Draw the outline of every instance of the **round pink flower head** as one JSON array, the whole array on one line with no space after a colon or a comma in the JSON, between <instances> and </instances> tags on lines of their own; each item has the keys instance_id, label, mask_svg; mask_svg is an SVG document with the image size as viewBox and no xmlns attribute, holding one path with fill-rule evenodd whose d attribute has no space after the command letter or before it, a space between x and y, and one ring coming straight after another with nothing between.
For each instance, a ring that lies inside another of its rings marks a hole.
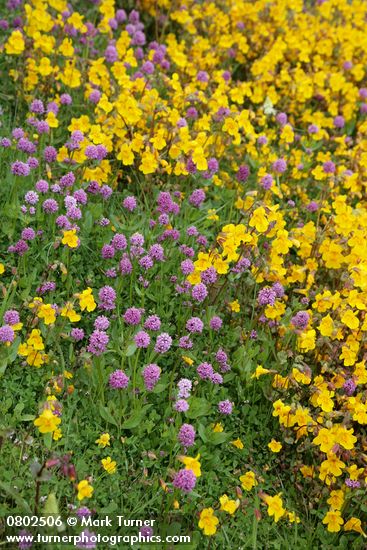
<instances>
[{"instance_id":1,"label":"round pink flower head","mask_svg":"<svg viewBox=\"0 0 367 550\"><path fill-rule=\"evenodd\" d=\"M233 408L233 404L228 400L225 400L218 403L218 411L222 414L226 415L230 415L232 412Z\"/></svg>"},{"instance_id":2,"label":"round pink flower head","mask_svg":"<svg viewBox=\"0 0 367 550\"><path fill-rule=\"evenodd\" d=\"M158 365L157 365L153 363L146 366L143 370L142 374L144 381L145 388L149 391L152 391L160 378L161 370Z\"/></svg>"},{"instance_id":3,"label":"round pink flower head","mask_svg":"<svg viewBox=\"0 0 367 550\"><path fill-rule=\"evenodd\" d=\"M141 310L135 307L130 307L132 308L128 308L123 316L124 319L127 324L132 325L137 325L140 323L142 315Z\"/></svg>"},{"instance_id":4,"label":"round pink flower head","mask_svg":"<svg viewBox=\"0 0 367 550\"><path fill-rule=\"evenodd\" d=\"M179 431L178 438L179 442L186 448L193 446L195 442L195 437L196 433L194 428L192 425L184 423L181 427Z\"/></svg>"},{"instance_id":5,"label":"round pink flower head","mask_svg":"<svg viewBox=\"0 0 367 550\"><path fill-rule=\"evenodd\" d=\"M194 488L196 484L196 479L195 475L191 469L180 469L176 474L173 480L173 486L181 490L185 493L190 493Z\"/></svg>"},{"instance_id":6,"label":"round pink flower head","mask_svg":"<svg viewBox=\"0 0 367 550\"><path fill-rule=\"evenodd\" d=\"M128 385L129 381L129 377L121 370L117 370L110 374L109 379L109 384L111 388L116 389L125 389Z\"/></svg>"}]
</instances>

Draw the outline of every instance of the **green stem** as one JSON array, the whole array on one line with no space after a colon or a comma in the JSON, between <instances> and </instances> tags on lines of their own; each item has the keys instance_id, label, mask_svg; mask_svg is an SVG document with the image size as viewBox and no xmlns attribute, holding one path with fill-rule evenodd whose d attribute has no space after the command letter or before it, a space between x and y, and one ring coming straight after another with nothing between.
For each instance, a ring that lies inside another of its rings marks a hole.
<instances>
[{"instance_id":1,"label":"green stem","mask_svg":"<svg viewBox=\"0 0 367 550\"><path fill-rule=\"evenodd\" d=\"M134 408L136 408L137 400L136 389L136 381L137 369L140 353L140 349L138 349L138 350L134 364L133 369L133 398Z\"/></svg>"}]
</instances>

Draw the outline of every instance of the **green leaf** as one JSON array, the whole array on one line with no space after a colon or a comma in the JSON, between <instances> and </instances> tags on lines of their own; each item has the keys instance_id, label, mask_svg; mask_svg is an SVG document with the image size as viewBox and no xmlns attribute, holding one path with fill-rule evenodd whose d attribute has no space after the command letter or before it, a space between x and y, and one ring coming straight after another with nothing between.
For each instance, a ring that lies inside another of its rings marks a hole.
<instances>
[{"instance_id":1,"label":"green leaf","mask_svg":"<svg viewBox=\"0 0 367 550\"><path fill-rule=\"evenodd\" d=\"M37 417L34 415L30 414L26 414L22 416L21 416L19 420L23 422L28 421L32 421Z\"/></svg>"},{"instance_id":2,"label":"green leaf","mask_svg":"<svg viewBox=\"0 0 367 550\"><path fill-rule=\"evenodd\" d=\"M205 416L209 414L211 410L211 405L206 399L202 398L195 398L195 397L190 400L190 409L186 412L186 416L191 419L197 418L201 416Z\"/></svg>"},{"instance_id":3,"label":"green leaf","mask_svg":"<svg viewBox=\"0 0 367 550\"><path fill-rule=\"evenodd\" d=\"M125 354L127 358L133 355L137 349L137 347L134 342L127 347Z\"/></svg>"},{"instance_id":4,"label":"green leaf","mask_svg":"<svg viewBox=\"0 0 367 550\"><path fill-rule=\"evenodd\" d=\"M230 439L232 435L231 433L221 432L211 432L208 438L208 442L214 445L217 445L222 444L230 440Z\"/></svg>"},{"instance_id":5,"label":"green leaf","mask_svg":"<svg viewBox=\"0 0 367 550\"><path fill-rule=\"evenodd\" d=\"M101 404L99 406L99 411L100 415L105 421L118 427L118 423L116 419L114 417L109 409Z\"/></svg>"},{"instance_id":6,"label":"green leaf","mask_svg":"<svg viewBox=\"0 0 367 550\"><path fill-rule=\"evenodd\" d=\"M43 434L44 443L47 449L51 449L52 443L52 433L50 432L48 433Z\"/></svg>"},{"instance_id":7,"label":"green leaf","mask_svg":"<svg viewBox=\"0 0 367 550\"><path fill-rule=\"evenodd\" d=\"M147 406L142 408L142 409L136 411L131 415L129 419L125 421L122 425L122 429L132 429L138 426L141 422L145 415L147 411L151 406L152 405L147 405Z\"/></svg>"},{"instance_id":8,"label":"green leaf","mask_svg":"<svg viewBox=\"0 0 367 550\"><path fill-rule=\"evenodd\" d=\"M154 388L152 392L153 393L158 394L163 392L166 388L168 384L160 383L158 383Z\"/></svg>"},{"instance_id":9,"label":"green leaf","mask_svg":"<svg viewBox=\"0 0 367 550\"><path fill-rule=\"evenodd\" d=\"M0 489L6 493L14 502L16 502L20 509L24 510L25 513L30 514L31 514L31 509L27 501L18 494L14 488L13 484L18 483L16 482L18 481L14 480L12 485L10 485L6 483L0 481Z\"/></svg>"},{"instance_id":10,"label":"green leaf","mask_svg":"<svg viewBox=\"0 0 367 550\"><path fill-rule=\"evenodd\" d=\"M204 425L200 424L199 424L198 428L198 432L203 442L206 443L208 440L206 427Z\"/></svg>"},{"instance_id":11,"label":"green leaf","mask_svg":"<svg viewBox=\"0 0 367 550\"><path fill-rule=\"evenodd\" d=\"M6 370L8 363L7 364L7 359L2 359L0 362L0 377L3 376Z\"/></svg>"},{"instance_id":12,"label":"green leaf","mask_svg":"<svg viewBox=\"0 0 367 550\"><path fill-rule=\"evenodd\" d=\"M24 408L25 404L23 402L19 402L15 407L13 412L13 416L16 418L19 417Z\"/></svg>"},{"instance_id":13,"label":"green leaf","mask_svg":"<svg viewBox=\"0 0 367 550\"><path fill-rule=\"evenodd\" d=\"M58 515L59 513L58 503L56 497L55 493L50 493L47 497L43 510L46 515Z\"/></svg>"}]
</instances>

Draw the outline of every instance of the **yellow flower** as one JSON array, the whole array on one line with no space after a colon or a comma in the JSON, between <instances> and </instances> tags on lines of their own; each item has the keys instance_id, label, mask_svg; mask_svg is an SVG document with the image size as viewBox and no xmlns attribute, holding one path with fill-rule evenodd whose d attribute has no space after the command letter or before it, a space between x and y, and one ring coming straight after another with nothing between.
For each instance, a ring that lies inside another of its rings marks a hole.
<instances>
[{"instance_id":1,"label":"yellow flower","mask_svg":"<svg viewBox=\"0 0 367 550\"><path fill-rule=\"evenodd\" d=\"M241 475L239 479L241 483L243 489L247 491L251 491L254 487L258 485L254 472L250 471L249 471L245 473L247 474Z\"/></svg>"},{"instance_id":2,"label":"yellow flower","mask_svg":"<svg viewBox=\"0 0 367 550\"><path fill-rule=\"evenodd\" d=\"M145 175L149 174L154 173L158 166L158 163L156 158L154 154L148 150L147 149L142 156L141 163L139 166L139 170L145 174Z\"/></svg>"},{"instance_id":3,"label":"yellow flower","mask_svg":"<svg viewBox=\"0 0 367 550\"><path fill-rule=\"evenodd\" d=\"M270 516L274 516L274 522L278 522L281 517L286 513L286 511L283 507L283 502L281 498L281 492L280 494L273 496L275 497L267 496L265 497L265 501L268 507L268 515Z\"/></svg>"},{"instance_id":4,"label":"yellow flower","mask_svg":"<svg viewBox=\"0 0 367 550\"><path fill-rule=\"evenodd\" d=\"M43 304L39 307L38 314L37 312L38 317L43 319L45 324L47 325L54 324L56 320L56 313L54 309L51 304Z\"/></svg>"},{"instance_id":5,"label":"yellow flower","mask_svg":"<svg viewBox=\"0 0 367 550\"><path fill-rule=\"evenodd\" d=\"M2 275L4 273L5 269L5 268L4 264L0 263L0 275Z\"/></svg>"},{"instance_id":6,"label":"yellow flower","mask_svg":"<svg viewBox=\"0 0 367 550\"><path fill-rule=\"evenodd\" d=\"M219 500L221 505L221 510L225 511L231 515L233 515L239 506L240 502L238 499L234 500L229 499L227 495L225 494L221 496Z\"/></svg>"},{"instance_id":7,"label":"yellow flower","mask_svg":"<svg viewBox=\"0 0 367 550\"><path fill-rule=\"evenodd\" d=\"M288 520L292 523L300 523L300 518L293 512L288 512L287 514Z\"/></svg>"},{"instance_id":8,"label":"yellow flower","mask_svg":"<svg viewBox=\"0 0 367 550\"><path fill-rule=\"evenodd\" d=\"M240 440L239 438L231 442L235 447L239 449L243 449L244 447L243 442L242 444L241 438Z\"/></svg>"},{"instance_id":9,"label":"yellow flower","mask_svg":"<svg viewBox=\"0 0 367 550\"><path fill-rule=\"evenodd\" d=\"M189 358L191 357L186 356L182 356L183 361L188 365L190 366L194 363L193 359Z\"/></svg>"},{"instance_id":10,"label":"yellow flower","mask_svg":"<svg viewBox=\"0 0 367 550\"><path fill-rule=\"evenodd\" d=\"M317 436L313 439L313 443L316 445L320 446L320 450L323 452L328 453L333 447L335 443L335 437L332 431L326 428L321 428Z\"/></svg>"},{"instance_id":11,"label":"yellow flower","mask_svg":"<svg viewBox=\"0 0 367 550\"><path fill-rule=\"evenodd\" d=\"M213 432L218 433L223 432L223 427L221 423L216 423L213 427Z\"/></svg>"},{"instance_id":12,"label":"yellow flower","mask_svg":"<svg viewBox=\"0 0 367 550\"><path fill-rule=\"evenodd\" d=\"M329 313L328 315L323 318L318 327L319 330L322 336L330 336L333 334L334 328L334 323Z\"/></svg>"},{"instance_id":13,"label":"yellow flower","mask_svg":"<svg viewBox=\"0 0 367 550\"><path fill-rule=\"evenodd\" d=\"M331 491L330 496L327 502L333 510L341 510L342 507L344 502L344 492L341 490L335 490Z\"/></svg>"},{"instance_id":14,"label":"yellow flower","mask_svg":"<svg viewBox=\"0 0 367 550\"><path fill-rule=\"evenodd\" d=\"M354 444L357 442L357 438L353 435L353 429L352 427L349 431L345 426L340 425L336 425L338 426L335 426L335 438L337 443L343 447L348 450L352 450L354 448Z\"/></svg>"},{"instance_id":15,"label":"yellow flower","mask_svg":"<svg viewBox=\"0 0 367 550\"><path fill-rule=\"evenodd\" d=\"M76 312L73 308L72 304L68 301L63 308L61 310L61 315L62 317L66 317L68 318L70 322L78 322L81 318L82 317L78 314Z\"/></svg>"},{"instance_id":16,"label":"yellow flower","mask_svg":"<svg viewBox=\"0 0 367 550\"><path fill-rule=\"evenodd\" d=\"M61 429L57 428L53 433L53 440L58 441L60 438L61 440L62 434Z\"/></svg>"},{"instance_id":17,"label":"yellow flower","mask_svg":"<svg viewBox=\"0 0 367 550\"><path fill-rule=\"evenodd\" d=\"M239 300L233 300L235 301L231 302L228 304L231 310L231 311L235 312L239 312L240 310L240 305L238 301Z\"/></svg>"},{"instance_id":18,"label":"yellow flower","mask_svg":"<svg viewBox=\"0 0 367 550\"><path fill-rule=\"evenodd\" d=\"M265 368L261 365L258 365L254 373L251 377L251 378L255 378L257 379L261 376L266 374L270 372L270 370Z\"/></svg>"},{"instance_id":19,"label":"yellow flower","mask_svg":"<svg viewBox=\"0 0 367 550\"><path fill-rule=\"evenodd\" d=\"M58 50L63 56L68 57L72 57L74 53L74 49L72 44L72 40L69 38L64 38L63 42L60 45Z\"/></svg>"},{"instance_id":20,"label":"yellow flower","mask_svg":"<svg viewBox=\"0 0 367 550\"><path fill-rule=\"evenodd\" d=\"M81 310L84 311L86 308L88 312L93 312L96 307L96 303L93 296L92 291L92 289L88 287L88 288L81 293L77 295L79 302Z\"/></svg>"},{"instance_id":21,"label":"yellow flower","mask_svg":"<svg viewBox=\"0 0 367 550\"><path fill-rule=\"evenodd\" d=\"M31 348L28 351L26 361L28 365L33 366L38 368L48 360L48 355L44 354L39 351L38 351Z\"/></svg>"},{"instance_id":22,"label":"yellow flower","mask_svg":"<svg viewBox=\"0 0 367 550\"><path fill-rule=\"evenodd\" d=\"M204 530L204 535L209 536L214 535L217 530L217 526L219 522L218 518L215 516L213 508L206 508L201 511L198 525L200 529Z\"/></svg>"},{"instance_id":23,"label":"yellow flower","mask_svg":"<svg viewBox=\"0 0 367 550\"><path fill-rule=\"evenodd\" d=\"M204 253L199 251L198 258L194 263L196 270L201 271L199 272L204 271L210 267L211 267L211 263L210 259L209 254Z\"/></svg>"},{"instance_id":24,"label":"yellow flower","mask_svg":"<svg viewBox=\"0 0 367 550\"><path fill-rule=\"evenodd\" d=\"M359 326L359 322L358 318L352 310L348 310L342 315L341 319L342 323L352 330L356 330Z\"/></svg>"},{"instance_id":25,"label":"yellow flower","mask_svg":"<svg viewBox=\"0 0 367 550\"><path fill-rule=\"evenodd\" d=\"M76 248L78 245L79 240L75 229L71 229L73 230L67 230L63 231L63 237L61 242L66 245L70 248Z\"/></svg>"},{"instance_id":26,"label":"yellow flower","mask_svg":"<svg viewBox=\"0 0 367 550\"><path fill-rule=\"evenodd\" d=\"M94 442L98 444L98 446L103 448L110 445L110 436L108 433L104 433Z\"/></svg>"},{"instance_id":27,"label":"yellow flower","mask_svg":"<svg viewBox=\"0 0 367 550\"><path fill-rule=\"evenodd\" d=\"M272 452L277 453L282 449L282 444L274 439L272 439L270 443L269 442L268 447Z\"/></svg>"},{"instance_id":28,"label":"yellow flower","mask_svg":"<svg viewBox=\"0 0 367 550\"><path fill-rule=\"evenodd\" d=\"M344 530L347 531L355 531L361 534L365 537L366 537L366 535L361 526L361 521L360 519L355 517L351 517L345 524L344 526Z\"/></svg>"},{"instance_id":29,"label":"yellow flower","mask_svg":"<svg viewBox=\"0 0 367 550\"><path fill-rule=\"evenodd\" d=\"M54 432L57 428L57 426L61 423L61 419L52 413L51 409L45 409L34 422L34 425L39 428L40 433L47 433Z\"/></svg>"},{"instance_id":30,"label":"yellow flower","mask_svg":"<svg viewBox=\"0 0 367 550\"><path fill-rule=\"evenodd\" d=\"M112 474L116 472L116 461L113 461L110 456L109 456L104 459L101 460L103 467L109 474Z\"/></svg>"},{"instance_id":31,"label":"yellow flower","mask_svg":"<svg viewBox=\"0 0 367 550\"><path fill-rule=\"evenodd\" d=\"M306 352L315 349L316 343L315 345L316 337L316 331L313 329L311 329L307 331L302 333L298 338L298 344L300 348L301 349Z\"/></svg>"},{"instance_id":32,"label":"yellow flower","mask_svg":"<svg viewBox=\"0 0 367 550\"><path fill-rule=\"evenodd\" d=\"M184 456L179 456L178 459L185 465L185 469L191 469L196 477L200 477L201 475L201 465L199 461L200 455L199 453L195 458L188 457Z\"/></svg>"},{"instance_id":33,"label":"yellow flower","mask_svg":"<svg viewBox=\"0 0 367 550\"><path fill-rule=\"evenodd\" d=\"M219 216L216 214L216 210L214 209L210 209L208 210L207 219L215 221L219 220Z\"/></svg>"},{"instance_id":34,"label":"yellow flower","mask_svg":"<svg viewBox=\"0 0 367 550\"><path fill-rule=\"evenodd\" d=\"M33 329L27 341L28 346L32 346L35 350L43 350L44 348L43 339L42 341L41 331L38 329Z\"/></svg>"},{"instance_id":35,"label":"yellow flower","mask_svg":"<svg viewBox=\"0 0 367 550\"><path fill-rule=\"evenodd\" d=\"M327 455L327 459L321 463L320 470L320 474L321 471L327 475L332 475L337 477L342 475L342 471L345 467L345 463L340 460L337 455L331 452Z\"/></svg>"},{"instance_id":36,"label":"yellow flower","mask_svg":"<svg viewBox=\"0 0 367 550\"><path fill-rule=\"evenodd\" d=\"M71 25L82 33L86 33L88 29L87 28L85 24L83 22L84 16L80 15L78 12L74 12L68 17L67 22L70 26Z\"/></svg>"},{"instance_id":37,"label":"yellow flower","mask_svg":"<svg viewBox=\"0 0 367 550\"><path fill-rule=\"evenodd\" d=\"M16 30L12 32L12 33L5 44L5 50L7 54L14 55L19 55L24 51L25 47L25 42L23 36L23 35L20 30Z\"/></svg>"},{"instance_id":38,"label":"yellow flower","mask_svg":"<svg viewBox=\"0 0 367 550\"><path fill-rule=\"evenodd\" d=\"M192 159L196 166L198 170L206 171L208 167L207 162L207 161L204 154L203 148L199 146L197 146L194 150L192 155Z\"/></svg>"},{"instance_id":39,"label":"yellow flower","mask_svg":"<svg viewBox=\"0 0 367 550\"><path fill-rule=\"evenodd\" d=\"M215 258L213 262L213 266L218 274L225 274L228 272L229 268L227 261L226 261L221 258Z\"/></svg>"},{"instance_id":40,"label":"yellow flower","mask_svg":"<svg viewBox=\"0 0 367 550\"><path fill-rule=\"evenodd\" d=\"M201 276L199 271L196 270L189 275L188 274L187 280L189 283L193 285L198 284L201 282Z\"/></svg>"},{"instance_id":41,"label":"yellow flower","mask_svg":"<svg viewBox=\"0 0 367 550\"><path fill-rule=\"evenodd\" d=\"M87 480L83 480L78 483L77 488L78 492L77 497L79 501L83 500L85 498L91 498L92 494L94 490Z\"/></svg>"},{"instance_id":42,"label":"yellow flower","mask_svg":"<svg viewBox=\"0 0 367 550\"><path fill-rule=\"evenodd\" d=\"M129 145L126 143L120 147L120 151L117 155L117 159L121 160L125 166L128 165L132 165L134 162L134 154L131 149Z\"/></svg>"},{"instance_id":43,"label":"yellow flower","mask_svg":"<svg viewBox=\"0 0 367 550\"><path fill-rule=\"evenodd\" d=\"M264 207L260 207L256 209L255 209L253 213L249 222L249 226L255 228L260 234L268 230L269 224Z\"/></svg>"},{"instance_id":44,"label":"yellow flower","mask_svg":"<svg viewBox=\"0 0 367 550\"><path fill-rule=\"evenodd\" d=\"M331 510L329 511L328 511L322 522L323 524L327 525L327 530L330 532L339 532L341 528L341 525L343 525L344 521L339 510Z\"/></svg>"},{"instance_id":45,"label":"yellow flower","mask_svg":"<svg viewBox=\"0 0 367 550\"><path fill-rule=\"evenodd\" d=\"M313 478L315 473L315 471L314 466L311 466L305 465L301 467L300 470L302 474L305 478Z\"/></svg>"},{"instance_id":46,"label":"yellow flower","mask_svg":"<svg viewBox=\"0 0 367 550\"><path fill-rule=\"evenodd\" d=\"M283 127L281 134L281 139L285 141L288 144L292 143L294 140L294 134L291 125L287 124Z\"/></svg>"}]
</instances>

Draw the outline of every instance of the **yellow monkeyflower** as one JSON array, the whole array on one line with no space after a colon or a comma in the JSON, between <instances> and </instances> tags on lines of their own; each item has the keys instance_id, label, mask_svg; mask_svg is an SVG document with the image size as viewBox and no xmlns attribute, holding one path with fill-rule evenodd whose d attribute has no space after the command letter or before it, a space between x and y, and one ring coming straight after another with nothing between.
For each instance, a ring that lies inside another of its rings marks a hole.
<instances>
[{"instance_id":1,"label":"yellow monkeyflower","mask_svg":"<svg viewBox=\"0 0 367 550\"><path fill-rule=\"evenodd\" d=\"M38 317L43 319L45 324L47 325L54 324L56 320L56 314L55 310L52 306L51 304L42 304L39 308L37 313Z\"/></svg>"},{"instance_id":2,"label":"yellow monkeyflower","mask_svg":"<svg viewBox=\"0 0 367 550\"><path fill-rule=\"evenodd\" d=\"M267 218L265 209L264 207L260 207L256 209L255 209L253 213L249 222L249 226L254 228L260 233L266 232L269 226L269 222Z\"/></svg>"},{"instance_id":3,"label":"yellow monkeyflower","mask_svg":"<svg viewBox=\"0 0 367 550\"><path fill-rule=\"evenodd\" d=\"M360 519L355 517L351 517L345 524L344 526L344 530L347 531L355 531L359 533L363 536L366 537L366 535L361 526L361 521Z\"/></svg>"},{"instance_id":4,"label":"yellow monkeyflower","mask_svg":"<svg viewBox=\"0 0 367 550\"><path fill-rule=\"evenodd\" d=\"M334 323L329 313L327 316L323 317L318 327L319 330L322 336L330 336L333 334L334 328Z\"/></svg>"},{"instance_id":5,"label":"yellow monkeyflower","mask_svg":"<svg viewBox=\"0 0 367 550\"><path fill-rule=\"evenodd\" d=\"M94 489L89 483L87 480L83 480L78 483L77 488L78 492L77 497L79 501L83 500L85 498L91 498Z\"/></svg>"},{"instance_id":6,"label":"yellow monkeyflower","mask_svg":"<svg viewBox=\"0 0 367 550\"><path fill-rule=\"evenodd\" d=\"M281 492L280 494L274 496L274 497L270 496L266 496L265 499L265 503L267 504L268 508L268 515L270 516L274 516L274 522L278 522L280 518L284 516L286 513L286 511L283 506L283 502L281 498Z\"/></svg>"},{"instance_id":7,"label":"yellow monkeyflower","mask_svg":"<svg viewBox=\"0 0 367 550\"><path fill-rule=\"evenodd\" d=\"M300 518L294 513L296 512L288 512L287 514L288 520L292 523L300 523Z\"/></svg>"},{"instance_id":8,"label":"yellow monkeyflower","mask_svg":"<svg viewBox=\"0 0 367 550\"><path fill-rule=\"evenodd\" d=\"M331 491L330 496L327 502L332 510L341 510L342 507L344 502L344 491L340 490L335 490Z\"/></svg>"},{"instance_id":9,"label":"yellow monkeyflower","mask_svg":"<svg viewBox=\"0 0 367 550\"><path fill-rule=\"evenodd\" d=\"M322 522L323 524L327 525L327 530L330 532L339 532L341 528L341 527L344 523L344 521L339 510L331 510L329 511L328 511Z\"/></svg>"},{"instance_id":10,"label":"yellow monkeyflower","mask_svg":"<svg viewBox=\"0 0 367 550\"><path fill-rule=\"evenodd\" d=\"M101 460L102 465L105 470L110 474L112 474L116 472L116 465L117 465L116 461L113 461L110 456L107 457Z\"/></svg>"},{"instance_id":11,"label":"yellow monkeyflower","mask_svg":"<svg viewBox=\"0 0 367 550\"><path fill-rule=\"evenodd\" d=\"M61 242L66 245L70 248L75 248L78 246L79 240L75 229L71 229L73 230L67 230L63 231L63 237Z\"/></svg>"},{"instance_id":12,"label":"yellow monkeyflower","mask_svg":"<svg viewBox=\"0 0 367 550\"><path fill-rule=\"evenodd\" d=\"M221 505L221 510L225 511L231 515L233 515L238 508L240 503L239 499L233 500L229 499L227 495L225 494L221 496L219 500Z\"/></svg>"},{"instance_id":13,"label":"yellow monkeyflower","mask_svg":"<svg viewBox=\"0 0 367 550\"><path fill-rule=\"evenodd\" d=\"M235 312L239 312L240 310L240 305L237 299L228 304L231 310L231 311Z\"/></svg>"},{"instance_id":14,"label":"yellow monkeyflower","mask_svg":"<svg viewBox=\"0 0 367 550\"><path fill-rule=\"evenodd\" d=\"M62 437L62 433L61 429L57 428L56 429L53 433L53 439L54 441L58 441Z\"/></svg>"},{"instance_id":15,"label":"yellow monkeyflower","mask_svg":"<svg viewBox=\"0 0 367 550\"><path fill-rule=\"evenodd\" d=\"M34 422L34 425L39 428L40 433L50 433L55 431L60 423L61 423L61 419L52 413L51 409L45 409Z\"/></svg>"},{"instance_id":16,"label":"yellow monkeyflower","mask_svg":"<svg viewBox=\"0 0 367 550\"><path fill-rule=\"evenodd\" d=\"M88 312L93 312L96 307L96 303L93 296L92 291L92 289L88 287L87 289L86 289L81 293L77 295L77 296L79 300L79 304L82 311L84 311L86 308Z\"/></svg>"},{"instance_id":17,"label":"yellow monkeyflower","mask_svg":"<svg viewBox=\"0 0 367 550\"><path fill-rule=\"evenodd\" d=\"M150 174L155 172L158 166L158 163L156 158L154 154L148 150L147 149L142 156L141 163L139 166L139 170L145 174L145 175Z\"/></svg>"},{"instance_id":18,"label":"yellow monkeyflower","mask_svg":"<svg viewBox=\"0 0 367 550\"><path fill-rule=\"evenodd\" d=\"M272 439L268 445L268 447L272 452L277 453L282 449L282 444L274 439Z\"/></svg>"},{"instance_id":19,"label":"yellow monkeyflower","mask_svg":"<svg viewBox=\"0 0 367 550\"><path fill-rule=\"evenodd\" d=\"M213 427L213 432L218 433L223 432L224 429L221 423L216 423Z\"/></svg>"},{"instance_id":20,"label":"yellow monkeyflower","mask_svg":"<svg viewBox=\"0 0 367 550\"><path fill-rule=\"evenodd\" d=\"M201 465L199 461L200 455L199 453L195 458L188 457L184 456L179 456L178 459L185 465L185 469L191 469L196 477L200 477L201 475Z\"/></svg>"},{"instance_id":21,"label":"yellow monkeyflower","mask_svg":"<svg viewBox=\"0 0 367 550\"><path fill-rule=\"evenodd\" d=\"M239 438L235 440L230 443L235 446L235 447L239 449L243 449L244 447L243 442L242 444L241 438L240 440Z\"/></svg>"},{"instance_id":22,"label":"yellow monkeyflower","mask_svg":"<svg viewBox=\"0 0 367 550\"><path fill-rule=\"evenodd\" d=\"M20 30L16 30L12 32L12 33L5 44L5 50L7 54L12 55L19 55L24 51L25 47L25 43L22 32Z\"/></svg>"},{"instance_id":23,"label":"yellow monkeyflower","mask_svg":"<svg viewBox=\"0 0 367 550\"><path fill-rule=\"evenodd\" d=\"M327 459L322 462L320 466L320 479L324 479L328 476L333 476L337 477L343 474L342 470L345 468L345 463L340 460L338 456L331 452L327 453Z\"/></svg>"},{"instance_id":24,"label":"yellow monkeyflower","mask_svg":"<svg viewBox=\"0 0 367 550\"><path fill-rule=\"evenodd\" d=\"M44 349L44 345L40 330L38 329L33 329L27 341L28 346L30 346L34 348L34 350L42 350Z\"/></svg>"},{"instance_id":25,"label":"yellow monkeyflower","mask_svg":"<svg viewBox=\"0 0 367 550\"><path fill-rule=\"evenodd\" d=\"M251 471L247 471L244 475L240 476L239 480L240 480L243 489L247 491L251 491L254 487L258 485L258 483L256 479L255 473Z\"/></svg>"},{"instance_id":26,"label":"yellow monkeyflower","mask_svg":"<svg viewBox=\"0 0 367 550\"><path fill-rule=\"evenodd\" d=\"M330 430L326 428L321 428L317 436L313 439L313 443L316 445L320 446L320 450L323 452L328 453L333 447L335 443L335 437L334 433Z\"/></svg>"},{"instance_id":27,"label":"yellow monkeyflower","mask_svg":"<svg viewBox=\"0 0 367 550\"><path fill-rule=\"evenodd\" d=\"M198 525L203 531L205 536L210 536L215 534L217 530L217 526L219 522L218 518L215 516L213 508L209 507L211 508L206 508L201 511Z\"/></svg>"},{"instance_id":28,"label":"yellow monkeyflower","mask_svg":"<svg viewBox=\"0 0 367 550\"><path fill-rule=\"evenodd\" d=\"M63 308L61 310L61 315L62 317L66 317L68 318L70 322L78 322L81 318L82 317L78 314L76 312L73 308L73 305L69 302L67 302Z\"/></svg>"},{"instance_id":29,"label":"yellow monkeyflower","mask_svg":"<svg viewBox=\"0 0 367 550\"><path fill-rule=\"evenodd\" d=\"M108 433L104 433L94 442L98 444L98 446L103 448L110 445L110 436Z\"/></svg>"},{"instance_id":30,"label":"yellow monkeyflower","mask_svg":"<svg viewBox=\"0 0 367 550\"><path fill-rule=\"evenodd\" d=\"M266 374L270 372L270 370L265 368L261 365L258 365L255 371L252 375L251 378L255 378L257 379L261 376Z\"/></svg>"},{"instance_id":31,"label":"yellow monkeyflower","mask_svg":"<svg viewBox=\"0 0 367 550\"><path fill-rule=\"evenodd\" d=\"M359 322L358 318L352 310L348 310L342 315L341 319L342 323L352 330L356 330L359 326Z\"/></svg>"}]
</instances>

